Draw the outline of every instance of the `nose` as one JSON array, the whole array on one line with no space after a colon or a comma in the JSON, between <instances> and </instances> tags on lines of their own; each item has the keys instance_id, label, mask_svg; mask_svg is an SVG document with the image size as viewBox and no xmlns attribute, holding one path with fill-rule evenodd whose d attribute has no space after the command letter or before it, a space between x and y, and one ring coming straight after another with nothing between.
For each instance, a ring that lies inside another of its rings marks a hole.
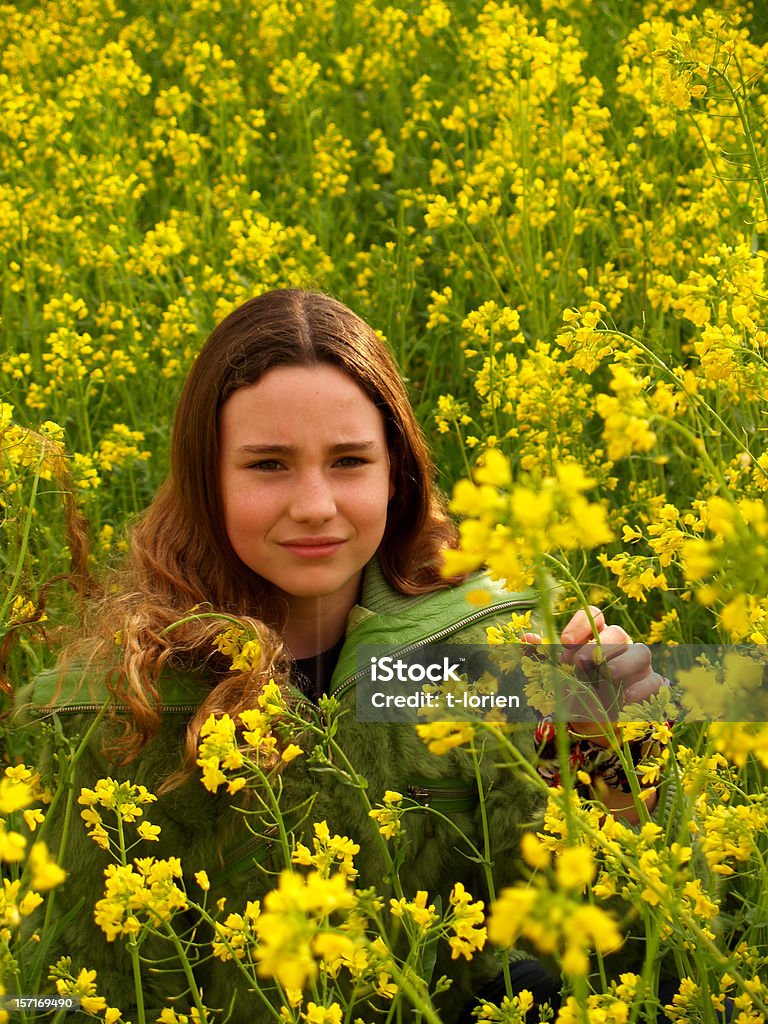
<instances>
[{"instance_id":1,"label":"nose","mask_svg":"<svg viewBox=\"0 0 768 1024\"><path fill-rule=\"evenodd\" d=\"M334 517L336 513L336 502L331 483L321 471L302 474L297 482L297 486L292 498L290 514L294 521L313 524L320 524L326 522Z\"/></svg>"}]
</instances>

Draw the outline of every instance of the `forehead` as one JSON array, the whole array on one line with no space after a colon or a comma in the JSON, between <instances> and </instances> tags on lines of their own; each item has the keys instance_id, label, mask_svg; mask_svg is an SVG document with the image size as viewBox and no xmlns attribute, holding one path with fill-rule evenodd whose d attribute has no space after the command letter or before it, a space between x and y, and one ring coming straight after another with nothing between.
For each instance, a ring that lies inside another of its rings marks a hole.
<instances>
[{"instance_id":1,"label":"forehead","mask_svg":"<svg viewBox=\"0 0 768 1024\"><path fill-rule=\"evenodd\" d=\"M224 442L235 442L244 434L258 435L262 442L279 443L287 437L309 432L327 437L353 435L356 440L372 439L381 440L384 434L383 416L357 382L340 368L325 364L310 367L278 367L269 371L256 383L235 391L222 406L220 417L221 434Z\"/></svg>"}]
</instances>

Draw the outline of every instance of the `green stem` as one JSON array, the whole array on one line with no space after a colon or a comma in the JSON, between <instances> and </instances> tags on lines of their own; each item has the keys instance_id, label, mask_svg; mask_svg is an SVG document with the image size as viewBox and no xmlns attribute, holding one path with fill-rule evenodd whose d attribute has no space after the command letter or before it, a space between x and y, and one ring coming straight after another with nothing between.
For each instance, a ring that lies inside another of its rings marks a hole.
<instances>
[{"instance_id":1,"label":"green stem","mask_svg":"<svg viewBox=\"0 0 768 1024\"><path fill-rule=\"evenodd\" d=\"M464 441L458 421L454 420L454 424L457 434L462 458L467 479L472 480L472 472L466 451L466 447Z\"/></svg>"},{"instance_id":2,"label":"green stem","mask_svg":"<svg viewBox=\"0 0 768 1024\"><path fill-rule=\"evenodd\" d=\"M44 458L42 451L39 456L32 484L32 488L25 519L20 548L14 574L8 589L5 599L0 607L0 625L5 623L7 611L15 597L26 559L35 505Z\"/></svg>"},{"instance_id":3,"label":"green stem","mask_svg":"<svg viewBox=\"0 0 768 1024\"><path fill-rule=\"evenodd\" d=\"M292 862L287 830L286 831L285 823L280 807L279 799L266 775L257 763L249 760L245 763L258 777L261 784L259 792L265 791L272 818L278 831L284 864L289 868Z\"/></svg>"},{"instance_id":4,"label":"green stem","mask_svg":"<svg viewBox=\"0 0 768 1024\"><path fill-rule=\"evenodd\" d=\"M551 593L552 587L541 562L537 557L534 570L537 591L539 596L539 605L543 620L544 640L545 644L555 645L558 641L558 637L554 614Z\"/></svg>"},{"instance_id":5,"label":"green stem","mask_svg":"<svg viewBox=\"0 0 768 1024\"><path fill-rule=\"evenodd\" d=\"M137 1013L139 1024L146 1024L146 1019L144 1003L140 961L138 945L135 935L129 935L127 944L131 960L136 999ZM127 867L127 856L125 838L122 817L118 811L117 816L117 823L119 842L120 860L123 867Z\"/></svg>"},{"instance_id":6,"label":"green stem","mask_svg":"<svg viewBox=\"0 0 768 1024\"><path fill-rule=\"evenodd\" d=\"M492 869L490 830L489 831L485 797L479 763L475 744L471 743L471 750L479 799L482 826L484 855L481 861L486 883L490 904L494 903L496 899L496 892ZM509 958L505 955L503 959L502 968L507 996L511 999L513 995L509 962Z\"/></svg>"},{"instance_id":7,"label":"green stem","mask_svg":"<svg viewBox=\"0 0 768 1024\"><path fill-rule=\"evenodd\" d=\"M208 1013L202 1001L195 977L185 951L176 933L169 922L165 922L166 931L175 949L189 986L189 990L198 1013L200 1024L208 1024Z\"/></svg>"},{"instance_id":8,"label":"green stem","mask_svg":"<svg viewBox=\"0 0 768 1024\"><path fill-rule=\"evenodd\" d=\"M648 924L645 913L642 918L646 919L645 936L645 949L643 969L641 975L643 992L655 994L658 990L658 986L655 975L657 974L656 955L658 950L660 938L658 929L652 929L650 939L648 935ZM637 999L633 1003L629 1024L633 1024L641 1007Z\"/></svg>"},{"instance_id":9,"label":"green stem","mask_svg":"<svg viewBox=\"0 0 768 1024\"><path fill-rule=\"evenodd\" d=\"M339 745L335 740L330 739L330 747L343 763L347 772L355 781L357 790L363 803L372 826L375 830L376 840L380 850L384 856L388 872L392 879L393 888L398 899L404 897L402 886L398 873L394 869L393 861L386 843L374 821L370 817L370 813L373 809L365 788L359 784L360 778L358 774Z\"/></svg>"},{"instance_id":10,"label":"green stem","mask_svg":"<svg viewBox=\"0 0 768 1024\"><path fill-rule=\"evenodd\" d=\"M724 73L712 68L713 73L722 81L730 94L735 104L745 137L752 167L766 218L768 220L768 188L762 172L762 164L755 145L753 132L748 112L730 81ZM742 89L746 87L740 62L739 62L734 53L734 59L741 83Z\"/></svg>"},{"instance_id":11,"label":"green stem","mask_svg":"<svg viewBox=\"0 0 768 1024\"><path fill-rule=\"evenodd\" d=\"M393 978L399 987L406 995L417 1012L423 1015L428 1024L443 1024L441 1017L437 1014L430 1001L424 1002L422 995L417 991L415 986L411 983L409 975L398 967L394 960L390 960L387 966L392 972Z\"/></svg>"},{"instance_id":12,"label":"green stem","mask_svg":"<svg viewBox=\"0 0 768 1024\"><path fill-rule=\"evenodd\" d=\"M243 628L243 623L241 619L226 613L214 612L200 612L187 615L165 627L159 634L161 637L190 622L194 622L203 619L216 619L224 622L228 622L241 629Z\"/></svg>"},{"instance_id":13,"label":"green stem","mask_svg":"<svg viewBox=\"0 0 768 1024\"><path fill-rule=\"evenodd\" d=\"M92 737L110 705L109 699L104 704L80 742L75 752L69 760L66 779L58 786L46 813L45 818L37 831L36 840L41 841L47 833L49 820L53 820L54 813L64 794L69 792L72 786L72 778L74 770L85 751L89 747ZM56 854L59 859L63 859L69 828L69 817L66 818L62 832L62 839ZM22 886L27 880L28 864L22 877ZM71 806L68 800L67 816L70 814Z\"/></svg>"}]
</instances>

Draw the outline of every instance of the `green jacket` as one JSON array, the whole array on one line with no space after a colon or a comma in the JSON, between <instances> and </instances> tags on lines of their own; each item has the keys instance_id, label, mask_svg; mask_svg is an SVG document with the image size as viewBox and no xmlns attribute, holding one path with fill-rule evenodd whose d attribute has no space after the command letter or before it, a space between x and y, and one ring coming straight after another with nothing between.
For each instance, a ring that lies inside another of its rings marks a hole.
<instances>
[{"instance_id":1,"label":"green jacket","mask_svg":"<svg viewBox=\"0 0 768 1024\"><path fill-rule=\"evenodd\" d=\"M409 649L432 641L483 642L485 625L507 621L511 613L534 607L534 594L511 595L480 577L456 588L408 598L391 590L374 561L366 571L361 602L349 615L346 638L330 688L348 710L339 721L338 740L352 766L367 779L367 798L375 806L387 790L396 790L444 814L406 814L407 844L400 875L408 896L424 889L447 908L449 891L459 880L476 899L488 900L482 873L451 821L480 849L484 847L474 767L466 751L454 750L443 756L431 755L411 725L357 721L354 690L359 682L355 653L360 644L386 644ZM142 784L152 791L179 765L188 719L210 689L210 675L203 671L168 677L162 681L163 720L161 730L131 765L121 769L102 757L116 726L106 718L77 766L73 786L75 802L63 862L70 876L56 897L63 909L81 903L81 912L68 925L49 958L70 954L75 974L82 967L98 970L97 991L136 1022L131 965L124 940L109 942L93 922L93 905L103 894L103 873L109 858L87 835L76 802L80 789L108 776ZM246 901L261 898L275 883L274 853L263 839L255 839L243 825L242 815L231 806L239 798L206 791L198 776L146 808L146 818L163 829L158 843L140 842L133 856L180 857L191 888L194 873L204 869L212 880L208 906L225 896L227 912L243 911ZM356 859L361 887L374 886L385 898L391 895L374 829L357 792L330 773L314 773L303 756L283 770L281 806L288 810L315 796L310 815L298 831L308 846L312 822L326 820L332 834L347 835L362 847ZM480 762L497 890L519 878L519 845L522 832L535 824L542 811L541 791L519 775L498 768L489 755ZM53 670L37 679L32 699L42 716L56 720L67 735L84 734L107 695L103 683L89 680L90 688L78 687L80 672L67 681L52 707L58 678ZM195 969L205 1004L233 1024L255 1024L270 1017L233 964L213 959ZM474 990L499 972L499 962L489 950L469 962L451 959L447 943L441 941L433 978L446 974L455 981L440 1010L445 1022L454 1019ZM185 991L186 982L174 963L170 944L149 938L142 947L142 956L167 962L144 968L144 992L150 1021L167 1005L188 1013L189 995L174 1003L167 1000ZM467 591L486 588L491 602L482 609L465 601ZM48 841L54 851L61 841L64 813L51 822ZM532 729L520 731L517 742L532 754Z\"/></svg>"}]
</instances>

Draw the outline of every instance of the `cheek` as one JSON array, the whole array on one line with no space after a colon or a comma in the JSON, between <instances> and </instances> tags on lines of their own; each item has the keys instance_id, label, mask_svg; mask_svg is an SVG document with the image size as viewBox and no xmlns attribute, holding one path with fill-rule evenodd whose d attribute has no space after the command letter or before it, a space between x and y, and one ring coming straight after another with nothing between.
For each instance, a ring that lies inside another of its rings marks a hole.
<instances>
[{"instance_id":1,"label":"cheek","mask_svg":"<svg viewBox=\"0 0 768 1024\"><path fill-rule=\"evenodd\" d=\"M360 506L361 515L369 522L372 528L383 528L386 522L389 506L393 491L389 478L383 478L374 486L367 489Z\"/></svg>"},{"instance_id":2,"label":"cheek","mask_svg":"<svg viewBox=\"0 0 768 1024\"><path fill-rule=\"evenodd\" d=\"M270 526L270 513L269 502L264 500L264 497L250 490L232 490L223 499L224 525L231 542L246 536L255 539Z\"/></svg>"}]
</instances>

